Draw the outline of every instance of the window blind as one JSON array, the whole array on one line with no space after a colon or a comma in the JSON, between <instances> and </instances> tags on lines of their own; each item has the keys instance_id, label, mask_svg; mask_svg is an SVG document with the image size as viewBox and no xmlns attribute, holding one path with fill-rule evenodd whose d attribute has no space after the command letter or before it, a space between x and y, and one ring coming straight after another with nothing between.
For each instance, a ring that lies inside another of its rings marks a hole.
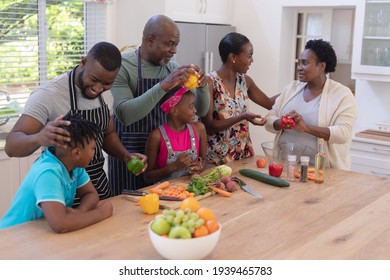
<instances>
[{"instance_id":1,"label":"window blind","mask_svg":"<svg viewBox=\"0 0 390 280\"><path fill-rule=\"evenodd\" d=\"M0 4L0 91L8 93L10 97L12 105L22 107L30 94L36 87L73 68L96 42L105 41L106 11L106 1L68 0L63 1L55 0L2 0ZM10 102L6 100L5 95L0 93L0 107L9 106Z\"/></svg>"}]
</instances>

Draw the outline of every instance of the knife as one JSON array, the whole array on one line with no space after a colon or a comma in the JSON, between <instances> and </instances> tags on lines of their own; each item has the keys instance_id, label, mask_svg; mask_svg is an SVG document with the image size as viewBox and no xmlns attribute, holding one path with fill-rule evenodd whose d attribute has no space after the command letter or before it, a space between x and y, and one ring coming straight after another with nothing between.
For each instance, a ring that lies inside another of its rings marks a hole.
<instances>
[{"instance_id":1,"label":"knife","mask_svg":"<svg viewBox=\"0 0 390 280\"><path fill-rule=\"evenodd\" d=\"M236 181L240 186L241 189L250 194L260 199L262 199L263 198L261 194L253 190L242 180L237 177L233 177L232 180Z\"/></svg>"},{"instance_id":2,"label":"knife","mask_svg":"<svg viewBox=\"0 0 390 280\"><path fill-rule=\"evenodd\" d=\"M128 195L139 196L143 196L149 193L140 191L135 190L125 189L122 192L122 194ZM181 198L169 196L161 196L160 194L159 198L160 200L171 201L182 201L183 199Z\"/></svg>"}]
</instances>

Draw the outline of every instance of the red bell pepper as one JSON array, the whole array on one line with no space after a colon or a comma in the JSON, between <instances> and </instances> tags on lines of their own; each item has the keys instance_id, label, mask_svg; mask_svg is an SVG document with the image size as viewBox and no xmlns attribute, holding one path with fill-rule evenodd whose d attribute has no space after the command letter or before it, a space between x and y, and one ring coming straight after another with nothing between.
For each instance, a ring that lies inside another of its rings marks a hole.
<instances>
[{"instance_id":1,"label":"red bell pepper","mask_svg":"<svg viewBox=\"0 0 390 280\"><path fill-rule=\"evenodd\" d=\"M296 124L294 119L286 116L285 114L283 117L282 115L281 122L281 127L284 129L290 129L294 127L295 125Z\"/></svg>"},{"instance_id":2,"label":"red bell pepper","mask_svg":"<svg viewBox=\"0 0 390 280\"><path fill-rule=\"evenodd\" d=\"M276 177L280 177L282 173L283 169L283 164L276 163L272 163L270 164L269 165L269 175Z\"/></svg>"}]
</instances>

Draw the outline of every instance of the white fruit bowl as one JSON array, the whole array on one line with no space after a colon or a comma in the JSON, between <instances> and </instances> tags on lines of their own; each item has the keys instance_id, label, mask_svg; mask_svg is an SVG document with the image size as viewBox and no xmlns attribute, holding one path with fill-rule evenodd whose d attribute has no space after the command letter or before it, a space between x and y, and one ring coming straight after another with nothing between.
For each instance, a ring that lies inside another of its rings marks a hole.
<instances>
[{"instance_id":1,"label":"white fruit bowl","mask_svg":"<svg viewBox=\"0 0 390 280\"><path fill-rule=\"evenodd\" d=\"M219 239L222 227L220 223L217 231L206 236L196 238L184 239L174 239L161 236L155 233L151 229L151 221L148 226L149 234L152 243L157 252L163 257L167 259L174 260L199 260L204 258L211 253L217 244Z\"/></svg>"}]
</instances>

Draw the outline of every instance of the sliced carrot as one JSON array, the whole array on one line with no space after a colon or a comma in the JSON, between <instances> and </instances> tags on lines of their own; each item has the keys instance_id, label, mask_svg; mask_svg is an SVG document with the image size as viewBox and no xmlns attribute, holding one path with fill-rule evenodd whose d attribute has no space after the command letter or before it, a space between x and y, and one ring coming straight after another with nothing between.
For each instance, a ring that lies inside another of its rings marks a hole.
<instances>
[{"instance_id":1,"label":"sliced carrot","mask_svg":"<svg viewBox=\"0 0 390 280\"><path fill-rule=\"evenodd\" d=\"M170 183L169 181L165 181L163 182L162 182L153 187L154 188L156 188L165 189L169 187Z\"/></svg>"},{"instance_id":2,"label":"sliced carrot","mask_svg":"<svg viewBox=\"0 0 390 280\"><path fill-rule=\"evenodd\" d=\"M163 191L161 189L157 188L152 188L148 191L150 191L150 193L156 193L160 195L162 195Z\"/></svg>"},{"instance_id":3,"label":"sliced carrot","mask_svg":"<svg viewBox=\"0 0 390 280\"><path fill-rule=\"evenodd\" d=\"M232 195L232 193L228 192L216 187L208 186L209 190L210 189L216 193L220 194L222 196L227 197L231 197Z\"/></svg>"}]
</instances>

